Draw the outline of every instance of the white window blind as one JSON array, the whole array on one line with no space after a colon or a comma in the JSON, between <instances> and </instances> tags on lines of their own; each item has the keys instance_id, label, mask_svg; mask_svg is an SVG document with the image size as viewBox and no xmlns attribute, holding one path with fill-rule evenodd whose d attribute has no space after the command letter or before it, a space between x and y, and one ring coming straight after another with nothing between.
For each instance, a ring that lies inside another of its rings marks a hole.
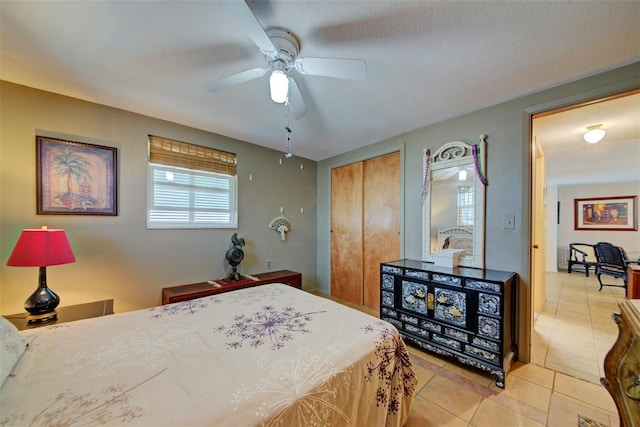
<instances>
[{"instance_id":1,"label":"white window blind","mask_svg":"<svg viewBox=\"0 0 640 427\"><path fill-rule=\"evenodd\" d=\"M457 225L461 227L472 227L474 224L474 188L469 186L462 186L458 188L458 212Z\"/></svg>"},{"instance_id":2,"label":"white window blind","mask_svg":"<svg viewBox=\"0 0 640 427\"><path fill-rule=\"evenodd\" d=\"M147 224L148 228L237 228L237 178L235 174L235 154L151 136L149 136L150 154L148 183L149 189ZM226 172L213 172L213 170ZM161 145L155 144L159 141Z\"/></svg>"}]
</instances>

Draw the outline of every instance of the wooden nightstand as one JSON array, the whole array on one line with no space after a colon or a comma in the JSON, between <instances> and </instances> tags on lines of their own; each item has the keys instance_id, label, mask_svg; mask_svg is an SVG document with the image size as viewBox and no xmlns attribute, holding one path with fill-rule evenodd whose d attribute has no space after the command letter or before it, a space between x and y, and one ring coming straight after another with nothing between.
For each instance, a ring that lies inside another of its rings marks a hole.
<instances>
[{"instance_id":1,"label":"wooden nightstand","mask_svg":"<svg viewBox=\"0 0 640 427\"><path fill-rule=\"evenodd\" d=\"M628 278L627 289L627 299L640 299L640 265L629 264L627 274Z\"/></svg>"},{"instance_id":2,"label":"wooden nightstand","mask_svg":"<svg viewBox=\"0 0 640 427\"><path fill-rule=\"evenodd\" d=\"M231 283L219 287L215 287L211 284L207 282L201 282L190 284L167 287L162 289L162 303L163 305L202 297L244 288L273 283L284 283L302 290L302 274L287 270L280 270L278 271L269 272L252 275L259 280L245 283Z\"/></svg>"},{"instance_id":3,"label":"wooden nightstand","mask_svg":"<svg viewBox=\"0 0 640 427\"><path fill-rule=\"evenodd\" d=\"M29 324L26 319L28 312L8 315L2 315L8 320L17 327L18 330L22 330L29 329L61 323L90 318L114 314L113 305L113 298L106 300L68 306L64 306L56 308L57 314L57 319L46 322Z\"/></svg>"}]
</instances>

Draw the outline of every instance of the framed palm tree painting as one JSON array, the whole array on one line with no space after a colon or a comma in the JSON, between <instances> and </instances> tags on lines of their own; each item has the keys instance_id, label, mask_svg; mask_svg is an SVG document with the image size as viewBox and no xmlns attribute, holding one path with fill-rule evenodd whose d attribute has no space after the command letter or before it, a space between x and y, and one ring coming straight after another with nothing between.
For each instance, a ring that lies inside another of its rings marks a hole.
<instances>
[{"instance_id":1,"label":"framed palm tree painting","mask_svg":"<svg viewBox=\"0 0 640 427\"><path fill-rule=\"evenodd\" d=\"M86 215L117 215L117 148L39 136L36 136L37 214Z\"/></svg>"}]
</instances>

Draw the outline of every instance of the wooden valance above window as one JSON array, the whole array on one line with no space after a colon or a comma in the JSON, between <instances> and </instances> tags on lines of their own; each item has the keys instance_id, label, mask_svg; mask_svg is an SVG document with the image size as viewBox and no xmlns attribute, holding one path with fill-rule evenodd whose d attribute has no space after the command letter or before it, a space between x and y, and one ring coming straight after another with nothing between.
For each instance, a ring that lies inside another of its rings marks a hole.
<instances>
[{"instance_id":1,"label":"wooden valance above window","mask_svg":"<svg viewBox=\"0 0 640 427\"><path fill-rule=\"evenodd\" d=\"M151 163L197 170L219 173L233 176L236 175L236 154L210 148L177 141L155 136L149 135L149 158Z\"/></svg>"}]
</instances>

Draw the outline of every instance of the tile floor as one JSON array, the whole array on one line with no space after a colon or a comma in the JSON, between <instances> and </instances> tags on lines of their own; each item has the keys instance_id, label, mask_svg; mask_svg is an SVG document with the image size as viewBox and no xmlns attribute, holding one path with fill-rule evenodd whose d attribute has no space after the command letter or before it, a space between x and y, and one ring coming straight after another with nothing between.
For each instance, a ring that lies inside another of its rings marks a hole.
<instances>
[{"instance_id":1,"label":"tile floor","mask_svg":"<svg viewBox=\"0 0 640 427\"><path fill-rule=\"evenodd\" d=\"M624 300L624 289L619 287L603 287L603 291L598 291L600 285L592 272L588 279L581 273L576 272L569 274L564 271L556 273L547 273L547 301L541 313L537 313L532 338L532 363L596 384L600 384L599 379L604 376L603 367L604 358L618 336L618 328L611 318L612 313L619 312L618 303ZM604 283L622 284L621 280L603 276Z\"/></svg>"},{"instance_id":2,"label":"tile floor","mask_svg":"<svg viewBox=\"0 0 640 427\"><path fill-rule=\"evenodd\" d=\"M558 427L578 427L579 415L597 423L583 425L595 426L619 427L619 422L616 408L609 394L602 386L549 369L532 364L515 363L506 378L506 389L496 388L493 377L480 371L471 370L456 363L428 354L409 346L414 368L419 380L418 391L406 427L454 426L467 427L547 426Z\"/></svg>"},{"instance_id":3,"label":"tile floor","mask_svg":"<svg viewBox=\"0 0 640 427\"><path fill-rule=\"evenodd\" d=\"M602 372L603 358L617 337L617 328L611 319L611 314L617 310L617 302L625 298L622 288L605 288L599 293L596 277L585 278L584 274L574 273L560 272L547 275L547 301L542 312L537 315L532 346L532 364L514 363L506 378L506 388L502 390L496 387L492 376L412 347L408 347L420 383L406 427L445 427L548 426L557 427L596 426L619 427L618 413L611 397L599 382ZM579 425L579 416L586 417L592 423ZM377 311L364 310L377 317Z\"/></svg>"}]
</instances>

